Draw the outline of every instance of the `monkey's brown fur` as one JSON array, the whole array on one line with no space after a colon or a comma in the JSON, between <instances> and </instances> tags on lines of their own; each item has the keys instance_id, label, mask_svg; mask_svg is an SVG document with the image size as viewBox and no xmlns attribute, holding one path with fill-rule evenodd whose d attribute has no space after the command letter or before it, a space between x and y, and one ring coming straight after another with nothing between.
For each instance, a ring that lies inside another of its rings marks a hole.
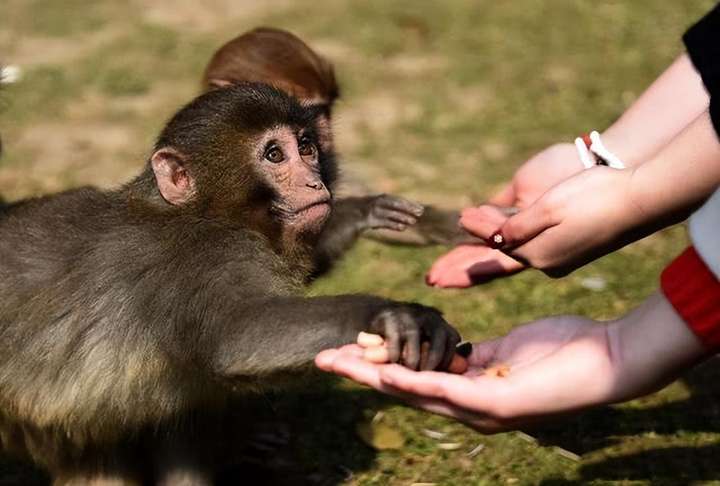
<instances>
[{"instance_id":1,"label":"monkey's brown fur","mask_svg":"<svg viewBox=\"0 0 720 486\"><path fill-rule=\"evenodd\" d=\"M447 368L459 337L434 309L363 295L305 298L298 294L312 264L318 242L334 172L332 155L317 145L316 113L266 85L245 84L204 94L177 113L162 132L146 169L132 182L113 192L84 188L12 204L0 221L0 437L6 450L26 453L49 469L58 484L109 481L171 483L182 477L194 484L210 484L221 461L213 436L230 418L228 405L239 390L249 390L307 366L319 350L352 342L361 329L385 335L393 359L417 368L421 341L432 342L428 368ZM281 147L285 157L280 163L268 162L273 145ZM175 199L167 184L187 192L188 198ZM319 204L292 210L310 197ZM295 164L280 180L267 174L285 174L284 164Z\"/></svg>"}]
</instances>

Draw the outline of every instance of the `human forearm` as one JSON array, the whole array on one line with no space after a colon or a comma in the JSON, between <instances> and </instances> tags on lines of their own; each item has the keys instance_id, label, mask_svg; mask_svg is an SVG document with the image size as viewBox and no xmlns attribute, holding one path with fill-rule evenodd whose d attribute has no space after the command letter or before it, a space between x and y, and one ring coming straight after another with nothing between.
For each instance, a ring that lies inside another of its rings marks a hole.
<instances>
[{"instance_id":1,"label":"human forearm","mask_svg":"<svg viewBox=\"0 0 720 486\"><path fill-rule=\"evenodd\" d=\"M709 98L701 79L686 53L677 58L603 134L603 141L610 150L615 153L631 168L648 160L670 141L708 107Z\"/></svg>"},{"instance_id":2,"label":"human forearm","mask_svg":"<svg viewBox=\"0 0 720 486\"><path fill-rule=\"evenodd\" d=\"M650 161L635 168L630 185L628 210L638 212L637 217L641 219L640 223L661 219L667 224L683 220L704 201L720 184L720 142L711 122L708 112L704 111L656 155Z\"/></svg>"},{"instance_id":3,"label":"human forearm","mask_svg":"<svg viewBox=\"0 0 720 486\"><path fill-rule=\"evenodd\" d=\"M616 375L616 384L609 397L609 402L619 402L647 394L660 388L676 378L684 371L708 356L708 352L701 342L677 313L661 292L654 294L639 307L620 319L610 324L608 330L610 350Z\"/></svg>"}]
</instances>

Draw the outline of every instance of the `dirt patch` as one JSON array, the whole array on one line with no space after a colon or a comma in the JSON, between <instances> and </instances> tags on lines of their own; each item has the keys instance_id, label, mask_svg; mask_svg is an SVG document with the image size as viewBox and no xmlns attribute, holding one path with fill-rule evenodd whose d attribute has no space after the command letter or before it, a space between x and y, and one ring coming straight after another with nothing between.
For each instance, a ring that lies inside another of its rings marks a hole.
<instances>
[{"instance_id":1,"label":"dirt patch","mask_svg":"<svg viewBox=\"0 0 720 486\"><path fill-rule=\"evenodd\" d=\"M191 79L175 83L165 80L151 86L149 91L140 95L108 97L96 91L85 92L80 99L67 108L66 116L74 120L82 120L91 121L104 118L113 113L122 113L124 122L133 124L132 115L145 118L150 114L166 113L167 118L177 109L199 93L199 82L196 86Z\"/></svg>"},{"instance_id":2,"label":"dirt patch","mask_svg":"<svg viewBox=\"0 0 720 486\"><path fill-rule=\"evenodd\" d=\"M399 124L413 121L422 116L423 110L420 104L391 92L377 92L367 94L360 101L356 101L351 104L341 103L334 124L338 145L342 151L350 152L357 149L365 137L371 136L386 137Z\"/></svg>"},{"instance_id":3,"label":"dirt patch","mask_svg":"<svg viewBox=\"0 0 720 486\"><path fill-rule=\"evenodd\" d=\"M218 26L242 19L255 17L285 9L294 4L289 0L244 0L240 2L233 0L210 0L199 3L193 0L156 0L152 2L141 0L133 0L132 4L142 13L143 18L147 21L183 31L206 32L217 30Z\"/></svg>"},{"instance_id":4,"label":"dirt patch","mask_svg":"<svg viewBox=\"0 0 720 486\"><path fill-rule=\"evenodd\" d=\"M131 156L135 134L127 127L106 123L91 123L66 122L37 124L25 130L15 144L18 153L27 154L26 162L3 167L0 171L0 187L4 188L3 194L11 198L17 198L35 194L58 191L82 185L93 185L103 187L117 186L135 174L142 162L140 156Z\"/></svg>"},{"instance_id":5,"label":"dirt patch","mask_svg":"<svg viewBox=\"0 0 720 486\"><path fill-rule=\"evenodd\" d=\"M332 39L323 38L319 39L307 39L306 41L311 48L334 64L338 61L341 61L343 65L358 64L365 62L366 56L360 50L349 45Z\"/></svg>"},{"instance_id":6,"label":"dirt patch","mask_svg":"<svg viewBox=\"0 0 720 486\"><path fill-rule=\"evenodd\" d=\"M435 56L426 54L422 55L415 55L403 54L405 55L393 56L384 63L386 66L400 74L407 76L415 76L444 71L448 65L448 59L441 56Z\"/></svg>"},{"instance_id":7,"label":"dirt patch","mask_svg":"<svg viewBox=\"0 0 720 486\"><path fill-rule=\"evenodd\" d=\"M78 37L67 37L63 38L53 37L24 37L22 43L18 43L16 48L8 50L6 57L8 61L25 67L44 64L52 64L67 65L72 62L83 57L122 36L123 32L118 28L101 30Z\"/></svg>"}]
</instances>

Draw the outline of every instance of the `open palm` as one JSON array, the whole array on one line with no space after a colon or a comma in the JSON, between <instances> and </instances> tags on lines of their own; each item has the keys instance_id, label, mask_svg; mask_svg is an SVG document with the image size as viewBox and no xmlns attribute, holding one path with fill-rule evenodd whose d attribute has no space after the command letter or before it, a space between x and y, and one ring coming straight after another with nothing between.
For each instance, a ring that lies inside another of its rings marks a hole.
<instances>
[{"instance_id":1,"label":"open palm","mask_svg":"<svg viewBox=\"0 0 720 486\"><path fill-rule=\"evenodd\" d=\"M607 338L606 326L584 318L572 316L561 316L542 320L517 328L505 336L494 340L474 344L467 373L460 375L437 372L416 372L398 365L370 363L362 359L362 350L353 345L338 349L325 351L317 357L316 364L322 369L336 373L400 398L419 408L458 419L487 434L515 428L534 422L540 418L565 413L594 404L604 403L612 396L615 380L615 375ZM501 363L510 368L506 377L498 377L484 372L487 367Z\"/></svg>"}]
</instances>

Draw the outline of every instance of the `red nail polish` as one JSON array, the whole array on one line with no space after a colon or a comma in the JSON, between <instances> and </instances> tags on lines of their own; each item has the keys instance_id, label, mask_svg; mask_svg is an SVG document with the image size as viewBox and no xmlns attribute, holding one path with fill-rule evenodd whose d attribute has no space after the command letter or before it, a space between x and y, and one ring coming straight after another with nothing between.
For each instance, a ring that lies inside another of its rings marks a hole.
<instances>
[{"instance_id":1,"label":"red nail polish","mask_svg":"<svg viewBox=\"0 0 720 486\"><path fill-rule=\"evenodd\" d=\"M493 249L499 249L503 247L505 243L505 240L500 230L493 233L487 242L488 246Z\"/></svg>"}]
</instances>

